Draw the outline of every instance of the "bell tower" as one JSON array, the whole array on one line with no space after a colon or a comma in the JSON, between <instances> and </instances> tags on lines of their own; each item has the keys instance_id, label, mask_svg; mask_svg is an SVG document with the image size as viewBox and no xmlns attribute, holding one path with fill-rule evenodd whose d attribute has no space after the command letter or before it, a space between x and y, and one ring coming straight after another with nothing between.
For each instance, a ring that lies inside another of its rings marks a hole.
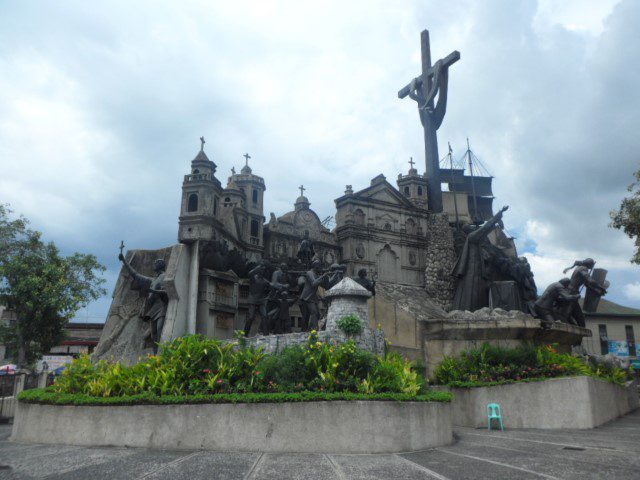
<instances>
[{"instance_id":1,"label":"bell tower","mask_svg":"<svg viewBox=\"0 0 640 480\"><path fill-rule=\"evenodd\" d=\"M208 158L204 150L205 139L201 137L201 149L191 163L191 173L184 176L182 187L182 193L181 208L179 220L179 242L188 243L198 240L210 240L215 239L214 226L220 210L220 201L222 189L220 181L215 177L217 165Z\"/></svg>"},{"instance_id":2,"label":"bell tower","mask_svg":"<svg viewBox=\"0 0 640 480\"><path fill-rule=\"evenodd\" d=\"M410 168L407 175L398 174L397 184L401 194L408 198L413 204L420 208L427 209L428 202L427 189L428 182L426 175L419 175L417 170L413 167L415 163L411 157L409 162Z\"/></svg>"}]
</instances>

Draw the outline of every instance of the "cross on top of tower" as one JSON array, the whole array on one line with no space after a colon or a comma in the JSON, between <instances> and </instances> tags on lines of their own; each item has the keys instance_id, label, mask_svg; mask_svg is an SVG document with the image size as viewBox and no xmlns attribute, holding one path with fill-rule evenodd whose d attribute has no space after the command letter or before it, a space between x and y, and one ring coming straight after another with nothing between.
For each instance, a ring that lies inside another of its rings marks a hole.
<instances>
[{"instance_id":1,"label":"cross on top of tower","mask_svg":"<svg viewBox=\"0 0 640 480\"><path fill-rule=\"evenodd\" d=\"M245 166L248 166L248 160L252 157L247 153L246 152L243 156L245 159Z\"/></svg>"},{"instance_id":2,"label":"cross on top of tower","mask_svg":"<svg viewBox=\"0 0 640 480\"><path fill-rule=\"evenodd\" d=\"M413 169L415 162L414 162L412 157L410 157L410 161L408 162L410 165L410 169Z\"/></svg>"},{"instance_id":3,"label":"cross on top of tower","mask_svg":"<svg viewBox=\"0 0 640 480\"><path fill-rule=\"evenodd\" d=\"M203 136L200 137L201 147L201 151L203 151L204 147L204 145L206 142Z\"/></svg>"},{"instance_id":4,"label":"cross on top of tower","mask_svg":"<svg viewBox=\"0 0 640 480\"><path fill-rule=\"evenodd\" d=\"M306 190L303 185L302 185L298 187L300 190L300 195L301 197L304 196L304 191Z\"/></svg>"}]
</instances>

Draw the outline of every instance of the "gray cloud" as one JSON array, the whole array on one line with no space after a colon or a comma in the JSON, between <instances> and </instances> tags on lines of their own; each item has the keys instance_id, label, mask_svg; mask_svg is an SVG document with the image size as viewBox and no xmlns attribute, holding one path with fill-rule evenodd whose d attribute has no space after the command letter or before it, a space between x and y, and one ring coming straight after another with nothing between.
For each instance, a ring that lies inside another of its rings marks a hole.
<instances>
[{"instance_id":1,"label":"gray cloud","mask_svg":"<svg viewBox=\"0 0 640 480\"><path fill-rule=\"evenodd\" d=\"M251 152L253 169L267 181L266 210L280 214L290 209L301 182L320 217L334 213L333 199L341 195L346 183L362 189L381 171L391 180L407 167L408 157L423 158L422 136L414 104L396 99L396 91L419 72L419 31L430 28L434 59L460 49L463 58L451 70L449 109L439 136L442 154L448 139L461 157L467 135L475 152L495 176L496 202L511 205L506 224L531 257L539 280L544 283L575 258L591 254L612 271L611 299L640 307L633 285L639 281L637 268L627 264L633 247L621 233L608 229L608 211L618 205L638 163L633 129L639 122L640 41L639 37L640 4L627 0L619 2L558 2L512 1L414 2L392 7L386 2L331 2L320 5L272 2L112 2L100 8L86 2L23 2L0 5L0 195L66 250L94 251L110 268L109 282L115 281L117 244L123 237L132 248L155 248L175 242L181 182L202 136L224 182L232 165L241 166L244 151ZM91 316L104 317L107 299L91 307Z\"/></svg>"}]
</instances>

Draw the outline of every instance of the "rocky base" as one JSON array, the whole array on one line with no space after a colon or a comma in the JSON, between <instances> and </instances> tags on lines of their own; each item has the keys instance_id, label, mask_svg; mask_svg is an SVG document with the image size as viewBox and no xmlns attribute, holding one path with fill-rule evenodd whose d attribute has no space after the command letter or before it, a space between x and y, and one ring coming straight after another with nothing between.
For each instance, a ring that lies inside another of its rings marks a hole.
<instances>
[{"instance_id":1,"label":"rocky base","mask_svg":"<svg viewBox=\"0 0 640 480\"><path fill-rule=\"evenodd\" d=\"M386 345L383 331L365 326L361 334L349 336L339 329L333 329L318 332L318 340L322 342L329 343L343 344L350 340L354 341L358 347L378 355L384 355L386 351ZM295 333L264 336L260 335L253 337L247 338L247 345L255 347L262 347L265 353L274 353L281 352L285 347L305 344L308 342L309 334L308 332Z\"/></svg>"}]
</instances>

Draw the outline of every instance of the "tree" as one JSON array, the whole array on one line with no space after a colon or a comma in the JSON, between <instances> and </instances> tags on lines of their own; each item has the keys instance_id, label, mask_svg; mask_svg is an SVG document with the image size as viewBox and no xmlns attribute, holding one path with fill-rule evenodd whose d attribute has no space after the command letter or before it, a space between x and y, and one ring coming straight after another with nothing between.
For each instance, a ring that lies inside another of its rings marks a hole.
<instances>
[{"instance_id":1,"label":"tree","mask_svg":"<svg viewBox=\"0 0 640 480\"><path fill-rule=\"evenodd\" d=\"M94 255L77 253L66 257L61 254L53 242L45 243L40 232L28 228L28 220L22 216L12 219L9 206L0 204L0 302L16 314L17 321L0 326L0 340L17 354L18 367L29 365L62 341L64 336L63 328L77 311L106 293L102 286L104 282L100 275L106 268L97 261Z\"/></svg>"},{"instance_id":2,"label":"tree","mask_svg":"<svg viewBox=\"0 0 640 480\"><path fill-rule=\"evenodd\" d=\"M635 240L635 252L631 260L632 263L640 264L640 169L634 173L636 181L629 186L627 190L632 194L628 197L622 200L619 210L609 212L612 220L610 226L621 230L631 238Z\"/></svg>"}]
</instances>

